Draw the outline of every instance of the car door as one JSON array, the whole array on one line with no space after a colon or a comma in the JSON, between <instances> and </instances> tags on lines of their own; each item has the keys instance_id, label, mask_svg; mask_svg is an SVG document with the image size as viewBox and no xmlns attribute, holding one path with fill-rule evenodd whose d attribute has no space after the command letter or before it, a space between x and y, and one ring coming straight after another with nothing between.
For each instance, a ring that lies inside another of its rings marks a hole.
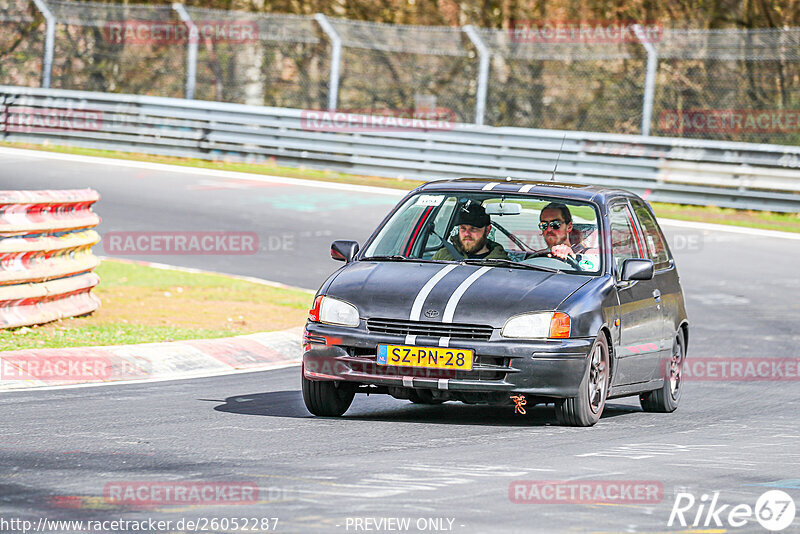
<instances>
[{"instance_id":1,"label":"car door","mask_svg":"<svg viewBox=\"0 0 800 534\"><path fill-rule=\"evenodd\" d=\"M664 237L652 212L645 202L637 199L632 199L631 204L642 234L644 238L644 246L648 258L654 262L654 281L657 289L661 294L660 310L662 318L663 345L665 352L671 351L673 338L679 325L679 310L683 308L683 297L676 267L672 259Z\"/></svg>"},{"instance_id":2,"label":"car door","mask_svg":"<svg viewBox=\"0 0 800 534\"><path fill-rule=\"evenodd\" d=\"M623 263L628 258L646 258L643 241L630 206L627 201L618 201L609 207L609 220L611 234L613 265L617 282L616 289L619 303L616 316L619 320L619 346L617 350L617 366L614 376L613 386L645 382L655 378L657 368L663 348L663 318L660 305L660 295L655 280L643 280L628 282L619 282Z\"/></svg>"}]
</instances>

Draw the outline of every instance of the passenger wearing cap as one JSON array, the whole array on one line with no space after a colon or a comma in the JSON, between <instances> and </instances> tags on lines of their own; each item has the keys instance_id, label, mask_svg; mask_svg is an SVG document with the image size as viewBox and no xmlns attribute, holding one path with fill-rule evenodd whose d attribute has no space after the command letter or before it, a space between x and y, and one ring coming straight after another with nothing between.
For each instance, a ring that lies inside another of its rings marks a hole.
<instances>
[{"instance_id":1,"label":"passenger wearing cap","mask_svg":"<svg viewBox=\"0 0 800 534\"><path fill-rule=\"evenodd\" d=\"M477 259L493 259L497 258L508 259L508 255L502 246L488 238L491 228L490 217L479 202L471 202L466 206L460 208L457 219L458 229L458 234L450 239L454 247L464 258ZM456 259L446 246L435 252L433 259L451 261Z\"/></svg>"}]
</instances>

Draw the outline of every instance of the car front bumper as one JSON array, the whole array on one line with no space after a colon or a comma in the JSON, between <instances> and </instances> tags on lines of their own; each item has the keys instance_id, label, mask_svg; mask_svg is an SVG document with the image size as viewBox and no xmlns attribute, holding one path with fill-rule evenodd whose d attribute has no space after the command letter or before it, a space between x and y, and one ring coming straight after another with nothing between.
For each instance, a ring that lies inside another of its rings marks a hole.
<instances>
[{"instance_id":1,"label":"car front bumper","mask_svg":"<svg viewBox=\"0 0 800 534\"><path fill-rule=\"evenodd\" d=\"M377 345L382 344L404 345L404 338L400 336L370 334L363 329L338 327L309 322L306 327L303 360L303 376L310 380L333 380L381 386L429 389L458 392L503 392L545 397L564 398L576 396L588 365L588 355L594 339L574 338L559 340L518 340L501 338L496 331L488 341L464 340L451 340L449 347L475 350L473 372L378 365L376 359ZM438 347L439 339L418 337L414 343L418 346Z\"/></svg>"}]
</instances>

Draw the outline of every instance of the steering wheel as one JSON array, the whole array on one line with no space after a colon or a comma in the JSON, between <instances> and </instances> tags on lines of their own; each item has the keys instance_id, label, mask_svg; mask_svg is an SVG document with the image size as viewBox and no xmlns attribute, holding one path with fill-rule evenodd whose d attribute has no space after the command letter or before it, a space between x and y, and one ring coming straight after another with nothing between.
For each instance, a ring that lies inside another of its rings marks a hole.
<instances>
[{"instance_id":1,"label":"steering wheel","mask_svg":"<svg viewBox=\"0 0 800 534\"><path fill-rule=\"evenodd\" d=\"M529 255L528 258L547 257L564 262L577 271L581 271L581 269L576 258L568 256L564 259L554 255L550 255L550 249L542 249L544 250L537 251Z\"/></svg>"}]
</instances>

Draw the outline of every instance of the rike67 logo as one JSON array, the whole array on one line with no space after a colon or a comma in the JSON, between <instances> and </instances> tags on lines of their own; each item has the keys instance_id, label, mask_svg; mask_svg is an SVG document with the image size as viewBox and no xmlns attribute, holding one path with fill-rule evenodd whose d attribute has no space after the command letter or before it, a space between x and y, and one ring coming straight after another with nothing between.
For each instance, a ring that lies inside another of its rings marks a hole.
<instances>
[{"instance_id":1,"label":"rike67 logo","mask_svg":"<svg viewBox=\"0 0 800 534\"><path fill-rule=\"evenodd\" d=\"M719 492L714 492L710 495L704 493L698 500L693 494L685 492L677 493L668 522L668 527L678 526L683 527L729 527L736 528L744 526L755 520L764 528L772 532L778 532L784 530L792 524L795 518L796 510L794 501L790 495L780 490L769 490L761 495L756 501L754 506L744 503L733 505L719 503Z\"/></svg>"}]
</instances>

